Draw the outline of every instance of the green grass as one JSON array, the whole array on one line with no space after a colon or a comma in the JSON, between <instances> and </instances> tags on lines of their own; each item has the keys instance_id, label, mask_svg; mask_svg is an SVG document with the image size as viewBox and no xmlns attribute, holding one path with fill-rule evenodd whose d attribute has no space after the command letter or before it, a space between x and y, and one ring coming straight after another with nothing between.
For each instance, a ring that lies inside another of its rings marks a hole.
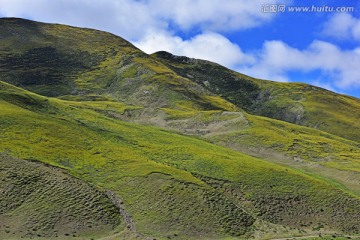
<instances>
[{"instance_id":1,"label":"green grass","mask_svg":"<svg viewBox=\"0 0 360 240\"><path fill-rule=\"evenodd\" d=\"M245 142L256 144L277 149L290 155L299 157L305 160L314 162L338 169L359 172L360 166L360 151L357 143L323 132L287 123L266 118L256 117L249 115L247 117L250 121L252 127L244 130L243 132L235 133L235 135L245 135Z\"/></svg>"},{"instance_id":2,"label":"green grass","mask_svg":"<svg viewBox=\"0 0 360 240\"><path fill-rule=\"evenodd\" d=\"M348 232L358 231L358 224L355 216L360 209L360 200L330 184L299 172L208 143L202 140L180 135L153 127L126 123L107 116L104 111L117 109L119 114L128 107L122 104L109 102L75 102L41 97L3 83L1 94L13 92L10 102L4 101L8 95L1 98L0 105L1 142L0 151L4 151L13 156L25 159L33 159L66 169L73 175L90 183L101 189L110 189L123 199L126 207L133 217L139 232L152 236L180 238L196 238L202 237L216 238L247 233L255 217L275 223L294 227L313 226L320 222L330 229L341 229ZM28 98L32 99L33 104L28 104Z\"/></svg>"},{"instance_id":3,"label":"green grass","mask_svg":"<svg viewBox=\"0 0 360 240\"><path fill-rule=\"evenodd\" d=\"M359 100L336 94L304 84L277 83L259 80L233 72L213 63L161 53L149 56L122 39L111 34L93 30L38 23L19 19L0 19L0 66L0 79L9 83L0 82L0 151L17 158L38 161L62 168L73 176L101 190L111 190L122 199L136 226L136 230L121 229L117 232L108 232L110 239L118 237L151 236L162 239L194 239L245 238L253 236L290 236L292 232L306 233L359 232L359 162L360 156L358 138L360 126L358 120ZM267 118L248 114L242 110L255 114L271 117ZM31 205L23 214L33 211ZM53 207L44 202L45 209ZM13 85L33 91L26 91ZM147 126L138 125L130 122L140 123Z\"/></svg>"},{"instance_id":4,"label":"green grass","mask_svg":"<svg viewBox=\"0 0 360 240\"><path fill-rule=\"evenodd\" d=\"M199 111L190 107L184 107L182 105L176 109L162 109L167 113L166 120L166 127L189 135L197 136L210 141L213 143L255 156L266 159L275 163L279 163L289 168L294 168L330 182L337 185L343 189L357 195L360 195L360 186L357 184L360 180L358 175L360 167L359 163L360 155L360 151L357 143L322 131L264 117L251 115L244 112ZM164 126L163 122L160 123Z\"/></svg>"},{"instance_id":5,"label":"green grass","mask_svg":"<svg viewBox=\"0 0 360 240\"><path fill-rule=\"evenodd\" d=\"M319 88L304 84L296 83L286 83L262 82L263 91L268 91L272 99L263 105L263 109L258 111L262 115L273 117L290 122L295 122L300 125L307 126L324 131L328 132L335 135L358 142L359 140L360 125L357 119L359 118L360 100L356 98L338 94ZM274 115L274 111L278 111L279 115ZM282 112L278 109L285 109Z\"/></svg>"}]
</instances>

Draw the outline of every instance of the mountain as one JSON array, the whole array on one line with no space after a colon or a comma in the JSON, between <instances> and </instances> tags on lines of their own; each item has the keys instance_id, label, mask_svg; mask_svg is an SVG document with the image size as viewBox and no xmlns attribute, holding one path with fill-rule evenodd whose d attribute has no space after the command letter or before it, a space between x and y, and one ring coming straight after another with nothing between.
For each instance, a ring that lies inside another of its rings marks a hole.
<instances>
[{"instance_id":1,"label":"mountain","mask_svg":"<svg viewBox=\"0 0 360 240\"><path fill-rule=\"evenodd\" d=\"M36 238L55 239L240 239L248 238L257 239L320 235L350 235L354 237L360 233L360 188L359 165L360 153L358 123L359 100L306 85L265 81L251 78L206 61L174 56L164 52L147 55L123 39L105 32L11 18L0 20L0 161L0 189L1 193L0 218L0 239ZM333 107L341 108L331 121L324 117L324 125L313 121L319 113L328 116L335 113ZM285 104L303 107L302 115L291 107L278 111ZM346 119L340 112L351 108Z\"/></svg>"},{"instance_id":2,"label":"mountain","mask_svg":"<svg viewBox=\"0 0 360 240\"><path fill-rule=\"evenodd\" d=\"M184 57L175 56L166 52L158 52L152 55L178 74L184 77L188 78L239 107L252 114L268 117L325 131L354 141L360 142L359 134L360 132L360 100L356 98L338 94L313 86L301 83L283 83L260 80L232 71L212 62Z\"/></svg>"},{"instance_id":3,"label":"mountain","mask_svg":"<svg viewBox=\"0 0 360 240\"><path fill-rule=\"evenodd\" d=\"M94 30L76 28L60 25L43 24L20 19L10 19L1 19L0 30L2 35L1 42L0 78L9 83L45 96L58 97L72 99L76 96L80 96L80 99L105 98L135 104L158 107L175 105L175 101L190 101L202 109L218 109L229 108L229 106L218 106L219 102L215 101L218 97L195 83L178 75L164 65L139 50L123 39L108 33Z\"/></svg>"}]
</instances>

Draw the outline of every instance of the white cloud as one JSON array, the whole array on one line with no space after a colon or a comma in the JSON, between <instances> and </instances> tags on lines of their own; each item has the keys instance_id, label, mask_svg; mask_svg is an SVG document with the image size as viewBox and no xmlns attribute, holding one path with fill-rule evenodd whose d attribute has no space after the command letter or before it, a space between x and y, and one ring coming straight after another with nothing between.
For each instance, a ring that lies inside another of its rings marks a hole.
<instances>
[{"instance_id":1,"label":"white cloud","mask_svg":"<svg viewBox=\"0 0 360 240\"><path fill-rule=\"evenodd\" d=\"M287 74L291 71L301 73L307 73L313 71L320 71L322 80L313 81L318 85L322 85L329 89L343 89L360 88L360 70L358 66L360 66L360 48L349 50L342 50L330 43L322 41L315 41L304 49L297 49L290 46L281 41L268 41L264 43L262 50L255 54L256 61L250 65L244 66L238 70L250 75L257 77L262 78L280 81L284 81L288 80Z\"/></svg>"},{"instance_id":2,"label":"white cloud","mask_svg":"<svg viewBox=\"0 0 360 240\"><path fill-rule=\"evenodd\" d=\"M111 32L129 40L138 39L142 37L149 31L153 29L163 29L167 28L167 23L161 19L152 16L148 6L140 1L126 0L115 0L117 1L107 0L98 1L92 0L59 0L55 1L43 0L0 0L0 15L8 17L19 17L28 18L39 21L54 23L61 23L76 26L93 28Z\"/></svg>"},{"instance_id":3,"label":"white cloud","mask_svg":"<svg viewBox=\"0 0 360 240\"><path fill-rule=\"evenodd\" d=\"M178 1L170 0L149 0L148 2L153 8L157 16L161 16L164 18L173 22L184 30L196 27L200 28L202 30L213 31L236 30L250 28L261 24L271 19L276 15L272 14L264 14L261 10L261 6L264 4L272 4L279 3L281 0L260 0L256 1L252 0L182 0Z\"/></svg>"},{"instance_id":4,"label":"white cloud","mask_svg":"<svg viewBox=\"0 0 360 240\"><path fill-rule=\"evenodd\" d=\"M138 0L58 0L54 1L46 0L0 0L0 16L10 17L14 16L28 18L35 20L54 23L53 22L99 29L112 32L129 40L139 40L148 34L148 32L161 31L166 31L170 32L169 23L184 31L195 29L198 31L221 31L245 29L258 26L274 18L277 14L265 14L261 12L262 0L257 1L251 0ZM267 0L266 4L279 2L281 0Z\"/></svg>"},{"instance_id":5,"label":"white cloud","mask_svg":"<svg viewBox=\"0 0 360 240\"><path fill-rule=\"evenodd\" d=\"M186 56L195 58L204 59L218 63L231 68L235 68L237 64L250 63L254 61L253 57L243 53L239 46L231 42L226 38L219 34L211 32L200 34L188 40L184 40L177 36L172 36L166 33L154 33L149 35L140 41L133 43L139 48L148 53L151 53L162 50L170 52L176 55Z\"/></svg>"},{"instance_id":6,"label":"white cloud","mask_svg":"<svg viewBox=\"0 0 360 240\"><path fill-rule=\"evenodd\" d=\"M335 14L324 24L323 29L323 33L328 36L340 39L360 40L360 19L358 18L353 17L351 14L347 13L337 13L339 14Z\"/></svg>"}]
</instances>

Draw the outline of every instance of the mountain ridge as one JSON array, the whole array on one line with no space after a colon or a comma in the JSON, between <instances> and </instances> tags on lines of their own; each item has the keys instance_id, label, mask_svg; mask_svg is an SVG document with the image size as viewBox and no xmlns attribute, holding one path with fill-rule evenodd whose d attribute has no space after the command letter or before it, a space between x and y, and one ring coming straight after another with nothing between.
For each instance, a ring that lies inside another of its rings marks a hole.
<instances>
[{"instance_id":1,"label":"mountain ridge","mask_svg":"<svg viewBox=\"0 0 360 240\"><path fill-rule=\"evenodd\" d=\"M338 94L325 89L302 83L284 83L260 80L233 71L212 62L184 57L175 56L169 53L163 51L152 54L159 59L179 74L194 79L194 81L223 97L238 107L252 114L273 118L300 125L311 127L329 132L352 140L359 141L359 137L360 127L358 123L360 118L359 109L360 99L345 95ZM351 122L343 120L344 126L340 129L331 128L336 124L331 122L331 117L336 116L335 112L341 110L340 114L349 117ZM331 101L335 102L340 108L331 110L323 108L324 102L330 103ZM318 113L322 111L325 116L320 117ZM271 93L275 91L280 92L277 94ZM343 132L350 127L350 131ZM317 107L315 112L313 104ZM354 133L354 127L357 127Z\"/></svg>"},{"instance_id":2,"label":"mountain ridge","mask_svg":"<svg viewBox=\"0 0 360 240\"><path fill-rule=\"evenodd\" d=\"M135 47L125 40L117 36L99 31L55 25L30 22L37 28L29 36L24 46L31 45L30 50L25 50L19 58L18 53L14 55L8 47L4 47L7 43L6 38L2 42L2 55L0 65L0 78L10 83L46 96L56 96L98 94L109 96L115 100L134 103L148 103L157 102L164 105L174 103L167 100L163 103L161 97L150 93L156 91L180 101L190 99L200 108L218 108L223 106L213 106L214 102L207 99L208 95L216 96L194 83L177 75L171 70ZM6 19L0 26L2 32L8 31L11 36L21 34L23 26L15 23L13 19ZM75 42L71 40L77 36L83 36ZM32 66L34 58L40 61ZM49 72L42 72L43 68L52 70ZM16 49L16 47L10 45L10 49ZM11 76L8 75L9 71L13 72ZM42 35L37 34L40 30ZM10 42L14 46L14 41Z\"/></svg>"}]
</instances>

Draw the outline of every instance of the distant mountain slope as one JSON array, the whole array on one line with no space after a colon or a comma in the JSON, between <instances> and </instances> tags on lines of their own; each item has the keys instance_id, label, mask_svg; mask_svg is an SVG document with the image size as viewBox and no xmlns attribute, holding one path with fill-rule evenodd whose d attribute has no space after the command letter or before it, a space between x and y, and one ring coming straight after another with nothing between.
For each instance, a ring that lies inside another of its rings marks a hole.
<instances>
[{"instance_id":1,"label":"distant mountain slope","mask_svg":"<svg viewBox=\"0 0 360 240\"><path fill-rule=\"evenodd\" d=\"M360 199L340 189L336 186L291 169L283 167L196 139L179 135L152 127L141 126L120 121L106 116L107 109L122 115L128 107L116 102L75 102L43 97L0 82L0 108L1 140L0 151L5 151L11 155L26 159L30 158L67 169L71 174L101 189L111 190L124 201L124 205L132 217L139 233L152 236L186 239L212 238L216 239L228 236L250 236L255 233L264 234L274 231L279 235L293 234L298 228L304 235L320 229L323 233L333 230L355 233L360 231L359 226Z\"/></svg>"},{"instance_id":2,"label":"distant mountain slope","mask_svg":"<svg viewBox=\"0 0 360 240\"><path fill-rule=\"evenodd\" d=\"M360 99L338 94L310 85L299 83L281 83L261 80L249 77L245 75L237 73L217 64L206 61L184 57L178 57L166 52L159 52L152 55L160 60L178 74L191 80L203 86L207 89L226 99L240 108L252 114L264 116L289 122L322 130L349 139L360 142Z\"/></svg>"}]
</instances>

